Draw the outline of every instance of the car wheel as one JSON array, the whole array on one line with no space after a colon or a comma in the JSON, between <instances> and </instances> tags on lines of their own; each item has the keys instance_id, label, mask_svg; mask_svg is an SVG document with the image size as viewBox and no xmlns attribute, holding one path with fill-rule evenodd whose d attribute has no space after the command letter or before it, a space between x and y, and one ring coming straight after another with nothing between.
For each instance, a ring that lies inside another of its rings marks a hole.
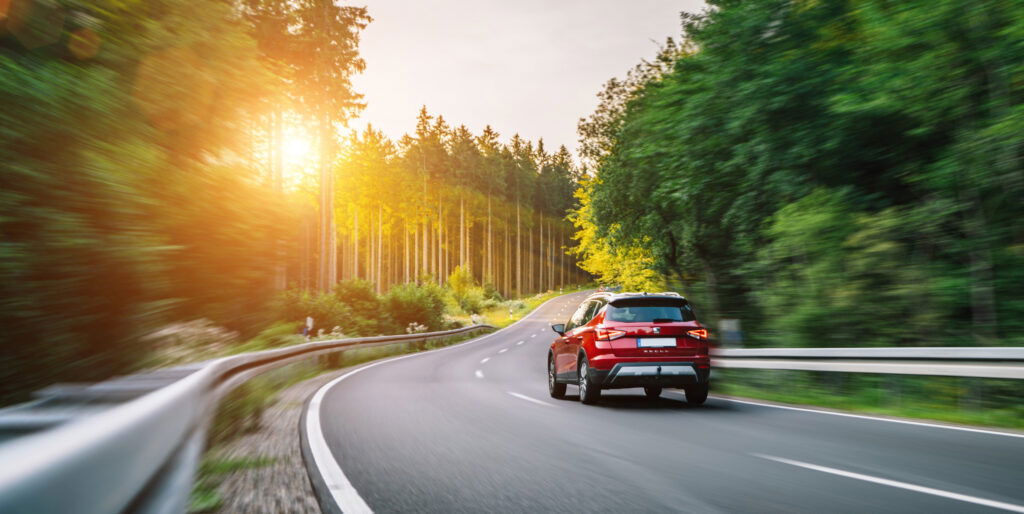
<instances>
[{"instance_id":1,"label":"car wheel","mask_svg":"<svg viewBox=\"0 0 1024 514\"><path fill-rule=\"evenodd\" d=\"M593 404L600 400L601 391L599 386L593 383L589 375L589 366L585 358L579 362L578 370L580 397L580 401L585 404Z\"/></svg>"},{"instance_id":2,"label":"car wheel","mask_svg":"<svg viewBox=\"0 0 1024 514\"><path fill-rule=\"evenodd\" d=\"M706 402L709 391L709 385L708 381L703 383L684 387L687 403L695 405L700 405Z\"/></svg>"},{"instance_id":3,"label":"car wheel","mask_svg":"<svg viewBox=\"0 0 1024 514\"><path fill-rule=\"evenodd\" d=\"M564 398L567 386L565 383L557 383L556 376L555 366L552 358L549 357L548 370L548 378L549 392L551 397L559 399Z\"/></svg>"},{"instance_id":4,"label":"car wheel","mask_svg":"<svg viewBox=\"0 0 1024 514\"><path fill-rule=\"evenodd\" d=\"M662 387L658 386L645 386L644 389L646 396L650 399L655 399L661 396L662 391Z\"/></svg>"}]
</instances>

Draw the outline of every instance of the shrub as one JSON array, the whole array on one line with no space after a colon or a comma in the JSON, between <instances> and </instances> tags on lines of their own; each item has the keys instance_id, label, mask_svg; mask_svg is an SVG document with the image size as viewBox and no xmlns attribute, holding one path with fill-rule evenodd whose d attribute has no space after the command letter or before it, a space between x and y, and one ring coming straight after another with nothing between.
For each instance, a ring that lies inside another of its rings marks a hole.
<instances>
[{"instance_id":1,"label":"shrub","mask_svg":"<svg viewBox=\"0 0 1024 514\"><path fill-rule=\"evenodd\" d=\"M287 346L304 342L304 339L301 334L301 328L304 322L277 322L263 330L252 339L235 348L235 352L242 352L255 351L277 347Z\"/></svg>"},{"instance_id":2,"label":"shrub","mask_svg":"<svg viewBox=\"0 0 1024 514\"><path fill-rule=\"evenodd\" d=\"M466 314L479 314L486 308L486 304L488 301L485 297L484 289L480 287L473 287L466 291L464 295L457 299L460 307Z\"/></svg>"},{"instance_id":3,"label":"shrub","mask_svg":"<svg viewBox=\"0 0 1024 514\"><path fill-rule=\"evenodd\" d=\"M382 298L376 294L373 283L365 280L355 279L343 281L336 285L333 291L334 297L349 308L352 316L343 324L339 325L346 334L362 336L396 333L398 332L386 310ZM328 330L332 327L322 327Z\"/></svg>"},{"instance_id":4,"label":"shrub","mask_svg":"<svg viewBox=\"0 0 1024 514\"><path fill-rule=\"evenodd\" d=\"M486 295L484 288L477 286L471 272L468 267L458 266L448 277L447 285L451 291L453 297L461 310L468 314L477 314L481 312Z\"/></svg>"},{"instance_id":5,"label":"shrub","mask_svg":"<svg viewBox=\"0 0 1024 514\"><path fill-rule=\"evenodd\" d=\"M425 325L431 330L441 329L443 325L444 303L444 290L431 282L421 284L411 283L396 285L389 290L384 297L384 302L387 312L397 325L405 328L414 323Z\"/></svg>"},{"instance_id":6,"label":"shrub","mask_svg":"<svg viewBox=\"0 0 1024 514\"><path fill-rule=\"evenodd\" d=\"M483 285L484 294L485 298L494 302L495 303L499 303L504 301L505 299L498 290L496 286L492 283L489 282Z\"/></svg>"}]
</instances>

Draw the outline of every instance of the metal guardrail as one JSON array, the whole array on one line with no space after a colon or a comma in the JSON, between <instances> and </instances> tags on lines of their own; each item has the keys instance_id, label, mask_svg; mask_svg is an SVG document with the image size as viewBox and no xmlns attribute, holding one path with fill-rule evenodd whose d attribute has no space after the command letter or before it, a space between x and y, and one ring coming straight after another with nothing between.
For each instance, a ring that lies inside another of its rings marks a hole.
<instances>
[{"instance_id":1,"label":"metal guardrail","mask_svg":"<svg viewBox=\"0 0 1024 514\"><path fill-rule=\"evenodd\" d=\"M123 377L92 385L57 386L39 391L36 401L0 410L0 470L0 513L133 512L184 512L205 440L206 430L220 400L233 388L259 373L307 358L350 349L442 338L493 327L489 325L475 325L447 331L322 341L214 359L200 363Z\"/></svg>"},{"instance_id":2,"label":"metal guardrail","mask_svg":"<svg viewBox=\"0 0 1024 514\"><path fill-rule=\"evenodd\" d=\"M987 378L1024 379L1024 348L1006 347L906 347L902 348L774 348L752 349L717 349L712 352L712 367L732 368L822 371L856 373L903 374Z\"/></svg>"}]
</instances>

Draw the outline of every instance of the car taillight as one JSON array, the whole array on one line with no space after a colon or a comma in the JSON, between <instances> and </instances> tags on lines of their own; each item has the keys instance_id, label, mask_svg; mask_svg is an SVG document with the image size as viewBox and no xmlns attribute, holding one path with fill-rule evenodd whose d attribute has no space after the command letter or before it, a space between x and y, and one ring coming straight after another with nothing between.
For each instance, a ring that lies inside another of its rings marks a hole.
<instances>
[{"instance_id":1,"label":"car taillight","mask_svg":"<svg viewBox=\"0 0 1024 514\"><path fill-rule=\"evenodd\" d=\"M708 339L709 333L707 329L698 329L687 331L687 335L697 339L704 340Z\"/></svg>"},{"instance_id":2,"label":"car taillight","mask_svg":"<svg viewBox=\"0 0 1024 514\"><path fill-rule=\"evenodd\" d=\"M608 341L616 339L626 335L626 331L617 330L601 327L597 327L595 330L596 339L604 341Z\"/></svg>"}]
</instances>

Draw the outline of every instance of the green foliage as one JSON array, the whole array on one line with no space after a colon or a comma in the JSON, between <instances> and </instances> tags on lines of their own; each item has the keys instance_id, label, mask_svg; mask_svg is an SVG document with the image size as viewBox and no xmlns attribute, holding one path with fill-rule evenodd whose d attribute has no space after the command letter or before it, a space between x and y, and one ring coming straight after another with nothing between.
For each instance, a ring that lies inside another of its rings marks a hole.
<instances>
[{"instance_id":1,"label":"green foliage","mask_svg":"<svg viewBox=\"0 0 1024 514\"><path fill-rule=\"evenodd\" d=\"M431 282L427 281L421 284L409 283L397 285L388 290L383 299L389 313L398 327L404 328L414 324L422 324L432 331L444 328L443 318L445 290Z\"/></svg>"},{"instance_id":2,"label":"green foliage","mask_svg":"<svg viewBox=\"0 0 1024 514\"><path fill-rule=\"evenodd\" d=\"M468 314L479 314L485 306L486 293L483 287L477 285L470 270L466 267L461 266L457 266L453 272L448 277L447 285L451 291L453 297L462 311Z\"/></svg>"},{"instance_id":3,"label":"green foliage","mask_svg":"<svg viewBox=\"0 0 1024 514\"><path fill-rule=\"evenodd\" d=\"M501 294L497 287L492 283L488 282L483 285L484 295L485 299L490 300L496 302L503 302L505 299Z\"/></svg>"},{"instance_id":4,"label":"green foliage","mask_svg":"<svg viewBox=\"0 0 1024 514\"><path fill-rule=\"evenodd\" d=\"M333 293L321 293L296 289L291 289L281 294L277 302L278 304L277 315L279 319L297 322L304 324L307 317L312 317L314 322L312 336L322 330L326 333L332 332L335 327L340 327L343 333L347 335L355 335L346 331L355 317L352 308L343 302Z\"/></svg>"},{"instance_id":5,"label":"green foliage","mask_svg":"<svg viewBox=\"0 0 1024 514\"><path fill-rule=\"evenodd\" d=\"M650 291L661 290L662 279L654 270L655 259L648 247L650 238L638 241L618 241L611 238L601 237L594 219L592 196L597 179L592 179L583 182L575 194L579 201L579 207L571 212L569 217L577 231L573 237L577 242L577 246L569 250L579 258L578 266L595 276L600 283L617 284L630 291ZM613 231L620 229L616 224L609 228Z\"/></svg>"},{"instance_id":6,"label":"green foliage","mask_svg":"<svg viewBox=\"0 0 1024 514\"><path fill-rule=\"evenodd\" d=\"M298 344L305 342L305 338L301 336L302 331L301 328L303 323L297 321L295 322L275 322L248 341L231 349L235 353L241 353L261 350Z\"/></svg>"},{"instance_id":7,"label":"green foliage","mask_svg":"<svg viewBox=\"0 0 1024 514\"><path fill-rule=\"evenodd\" d=\"M1011 86L1021 73L1019 36L1024 30L1024 5L998 0L971 3L916 0L896 4L880 1L767 2L716 2L705 14L684 16L684 48L668 44L654 62L641 64L624 80L609 81L596 112L580 124L583 151L596 177L580 191L581 205L573 214L583 266L603 280L641 288L629 278L648 273L691 296L707 319L738 316L755 344L814 346L877 345L1010 344L1024 337L1020 318L1024 283L1019 272L1024 190L1019 134L1024 118L1024 98Z\"/></svg>"},{"instance_id":8,"label":"green foliage","mask_svg":"<svg viewBox=\"0 0 1024 514\"><path fill-rule=\"evenodd\" d=\"M356 279L339 282L334 288L333 295L337 300L349 308L349 319L341 326L344 333L350 335L367 336L393 333L395 329L381 297L376 294L374 286L370 281Z\"/></svg>"}]
</instances>

